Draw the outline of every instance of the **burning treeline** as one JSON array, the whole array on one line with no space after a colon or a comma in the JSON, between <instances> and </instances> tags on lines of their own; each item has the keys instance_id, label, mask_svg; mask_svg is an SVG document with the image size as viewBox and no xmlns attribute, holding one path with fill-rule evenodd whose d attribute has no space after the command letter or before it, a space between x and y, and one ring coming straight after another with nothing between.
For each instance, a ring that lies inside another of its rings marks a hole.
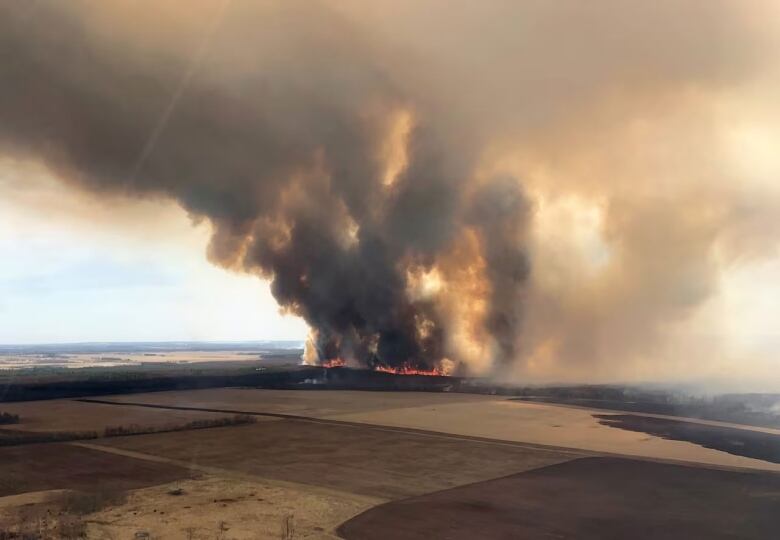
<instances>
[{"instance_id":1,"label":"burning treeline","mask_svg":"<svg viewBox=\"0 0 780 540\"><path fill-rule=\"evenodd\" d=\"M713 1L696 41L677 23L702 6L694 1L650 6L608 1L584 8L579 2L430 2L377 3L386 11L373 12L361 3L226 0L105 2L44 0L0 3L0 154L43 163L64 182L104 196L105 205L122 196L173 199L196 220L207 220L214 229L208 255L216 264L266 277L282 309L305 318L312 330L305 357L312 363L367 365L378 369L486 372L517 362L531 370L582 373L608 356L647 362L669 321L681 321L714 292L720 261L710 254L719 241L749 234L773 215L774 198L751 214L733 210L732 186L686 174L700 166L697 153L651 146L668 134L701 147L718 143L689 126L707 115L710 94L693 104L687 88L718 89L750 76L756 65L755 42L766 34L739 8ZM754 193L742 196L743 203L759 200ZM659 163L675 163L672 176Z\"/></svg>"}]
</instances>

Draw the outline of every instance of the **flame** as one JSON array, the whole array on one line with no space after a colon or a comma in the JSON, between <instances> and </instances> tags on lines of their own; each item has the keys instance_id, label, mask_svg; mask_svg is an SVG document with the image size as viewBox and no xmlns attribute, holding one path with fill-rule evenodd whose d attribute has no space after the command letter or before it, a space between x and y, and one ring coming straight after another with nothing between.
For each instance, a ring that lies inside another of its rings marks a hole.
<instances>
[{"instance_id":1,"label":"flame","mask_svg":"<svg viewBox=\"0 0 780 540\"><path fill-rule=\"evenodd\" d=\"M321 363L321 367L328 369L330 368L343 367L346 365L346 361L341 358L332 358L334 359L323 360Z\"/></svg>"},{"instance_id":2,"label":"flame","mask_svg":"<svg viewBox=\"0 0 780 540\"><path fill-rule=\"evenodd\" d=\"M422 369L414 367L407 363L400 366L394 367L383 365L378 365L374 367L375 371L394 374L397 375L411 375L434 376L447 376L448 374L445 369L438 367L430 369Z\"/></svg>"},{"instance_id":3,"label":"flame","mask_svg":"<svg viewBox=\"0 0 780 540\"><path fill-rule=\"evenodd\" d=\"M303 354L301 358L303 365L317 365L319 358L316 348L317 333L315 329L310 329L305 345Z\"/></svg>"},{"instance_id":4,"label":"flame","mask_svg":"<svg viewBox=\"0 0 780 540\"><path fill-rule=\"evenodd\" d=\"M485 330L485 321L488 309L489 285L486 274L487 266L482 254L482 247L479 237L473 229L464 229L449 251L440 256L435 267L441 276L441 282L445 284L437 298L437 306L446 324L446 353L460 362L467 364L471 372L482 373L489 371L492 362L491 341L490 335Z\"/></svg>"}]
</instances>

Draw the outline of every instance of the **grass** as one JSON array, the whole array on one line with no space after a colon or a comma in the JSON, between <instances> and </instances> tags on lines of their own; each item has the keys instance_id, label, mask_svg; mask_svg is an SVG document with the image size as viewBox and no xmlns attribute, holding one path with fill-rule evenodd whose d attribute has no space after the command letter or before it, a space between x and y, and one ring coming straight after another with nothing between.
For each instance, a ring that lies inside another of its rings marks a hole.
<instances>
[{"instance_id":1,"label":"grass","mask_svg":"<svg viewBox=\"0 0 780 540\"><path fill-rule=\"evenodd\" d=\"M70 441L95 439L99 437L98 432L94 431L70 431L48 432L29 432L13 430L0 430L0 446L14 446L28 444L44 443L65 442Z\"/></svg>"},{"instance_id":2,"label":"grass","mask_svg":"<svg viewBox=\"0 0 780 540\"><path fill-rule=\"evenodd\" d=\"M160 433L231 426L250 424L256 423L256 418L252 416L239 414L231 417L193 420L184 424L172 424L153 426L142 426L137 424L133 424L126 426L109 426L104 429L104 437L113 437L156 433Z\"/></svg>"},{"instance_id":3,"label":"grass","mask_svg":"<svg viewBox=\"0 0 780 540\"><path fill-rule=\"evenodd\" d=\"M45 504L23 506L16 508L12 519L13 523L5 529L0 529L0 540L37 540L76 539L86 538L87 530L86 516L112 506L119 506L127 500L126 492L119 490L113 490L100 486L96 490L88 492L75 491L66 493Z\"/></svg>"}]
</instances>

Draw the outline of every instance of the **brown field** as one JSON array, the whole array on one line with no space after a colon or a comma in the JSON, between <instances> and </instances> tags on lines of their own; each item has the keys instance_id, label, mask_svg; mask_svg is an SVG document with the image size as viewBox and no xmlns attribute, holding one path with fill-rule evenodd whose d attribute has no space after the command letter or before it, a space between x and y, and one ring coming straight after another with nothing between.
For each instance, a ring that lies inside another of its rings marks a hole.
<instances>
[{"instance_id":1,"label":"brown field","mask_svg":"<svg viewBox=\"0 0 780 540\"><path fill-rule=\"evenodd\" d=\"M101 398L114 402L154 404L170 406L295 415L340 421L446 433L456 435L547 445L589 451L661 459L687 461L727 467L742 467L780 471L780 464L722 452L685 441L669 440L641 433L633 433L603 425L591 410L511 400L503 397L454 393L276 390L234 389L211 389L207 390L138 394ZM701 421L704 426L713 422Z\"/></svg>"},{"instance_id":2,"label":"brown field","mask_svg":"<svg viewBox=\"0 0 780 540\"><path fill-rule=\"evenodd\" d=\"M350 413L389 410L402 408L433 407L457 403L465 404L495 401L496 397L480 395L457 393L360 391L310 390L266 390L230 388L146 393L102 397L106 401L221 409L235 409L250 412L268 412L321 418Z\"/></svg>"},{"instance_id":3,"label":"brown field","mask_svg":"<svg viewBox=\"0 0 780 540\"><path fill-rule=\"evenodd\" d=\"M189 535L198 540L214 540L222 538L226 540L280 540L284 526L289 520L295 539L322 540L338 538L332 533L340 523L375 505L376 501L346 496L321 493L302 487L275 484L255 479L227 478L205 474L203 477L139 490L131 492L126 503L109 508L89 516L88 537L98 539L131 539L136 531L150 532L153 539L187 539Z\"/></svg>"},{"instance_id":4,"label":"brown field","mask_svg":"<svg viewBox=\"0 0 780 540\"><path fill-rule=\"evenodd\" d=\"M66 444L54 443L52 444L34 444L14 447L0 448L0 497L30 492L59 489L80 490L91 490L103 487L108 484L115 490L135 489L155 485L189 477L191 473L185 468L101 452Z\"/></svg>"},{"instance_id":5,"label":"brown field","mask_svg":"<svg viewBox=\"0 0 780 540\"><path fill-rule=\"evenodd\" d=\"M526 442L646 458L675 460L727 467L739 467L780 471L780 464L727 453L685 441L669 440L646 434L617 429L606 425L589 410L501 399L495 399L476 403L453 403L435 407L427 406L349 413L328 417L337 420L433 431L511 441ZM605 417L611 413L599 412Z\"/></svg>"},{"instance_id":6,"label":"brown field","mask_svg":"<svg viewBox=\"0 0 780 540\"><path fill-rule=\"evenodd\" d=\"M300 537L315 539L335 538L328 533L345 520L381 501L340 492L320 491L287 483L277 483L242 475L204 473L185 464L174 464L167 460L142 459L73 445L47 444L0 449L0 531L37 530L32 521L48 520L54 524L75 490L97 498L97 511L70 517L85 525L88 538L106 539L132 538L135 532L151 531L155 539L205 538L256 539L279 540L282 525L289 520ZM126 499L101 509L99 503L111 497L106 491L119 492L128 491ZM56 528L46 538L62 538Z\"/></svg>"},{"instance_id":7,"label":"brown field","mask_svg":"<svg viewBox=\"0 0 780 540\"><path fill-rule=\"evenodd\" d=\"M129 538L143 530L156 538L280 539L284 538L335 539L338 525L354 517L342 530L348 538L418 538L411 529L436 539L452 528L450 538L557 538L719 538L704 526L709 522L717 534L733 533L732 538L765 538L765 523L777 524L767 506L778 507L778 475L772 472L737 473L712 470L706 466L773 469L777 464L731 455L712 449L601 425L589 410L508 401L499 397L438 393L216 389L106 397L112 404L58 401L7 404L24 418L19 429L93 429L120 424L180 424L199 418L224 417L226 412L184 411L164 407L187 407L275 415L249 425L98 439L80 443L27 445L0 449L0 524L27 519L13 512L51 513L53 503L34 491L127 489L126 499L82 516L88 538ZM697 462L692 467L612 458L587 459L607 452Z\"/></svg>"},{"instance_id":8,"label":"brown field","mask_svg":"<svg viewBox=\"0 0 780 540\"><path fill-rule=\"evenodd\" d=\"M4 425L3 429L15 429L25 431L101 431L108 426L112 426L136 424L144 426L161 426L169 424L183 424L194 420L224 418L224 414L195 411L184 411L144 408L124 408L120 410L108 405L81 402L66 399L8 403L0 403L0 411L2 411L20 415L20 424Z\"/></svg>"},{"instance_id":9,"label":"brown field","mask_svg":"<svg viewBox=\"0 0 780 540\"><path fill-rule=\"evenodd\" d=\"M479 538L566 538L586 540L652 539L677 540L702 539L775 539L780 523L780 476L754 473L741 473L612 458L584 458L507 477L386 504L372 509L345 523L338 531L346 540L425 540L433 538L468 540Z\"/></svg>"},{"instance_id":10,"label":"brown field","mask_svg":"<svg viewBox=\"0 0 780 540\"><path fill-rule=\"evenodd\" d=\"M216 467L254 476L322 487L389 500L447 488L560 462L579 456L564 452L522 447L515 445L378 429L370 426L348 426L316 423L298 420L280 420L238 427L114 438L98 442L104 446L173 459L199 466Z\"/></svg>"}]
</instances>

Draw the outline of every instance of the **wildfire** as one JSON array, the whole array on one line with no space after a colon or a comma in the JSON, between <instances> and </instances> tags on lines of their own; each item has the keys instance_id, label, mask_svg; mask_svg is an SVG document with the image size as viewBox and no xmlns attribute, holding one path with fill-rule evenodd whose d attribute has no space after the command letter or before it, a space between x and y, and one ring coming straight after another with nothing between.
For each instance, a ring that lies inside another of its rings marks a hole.
<instances>
[{"instance_id":1,"label":"wildfire","mask_svg":"<svg viewBox=\"0 0 780 540\"><path fill-rule=\"evenodd\" d=\"M321 366L325 368L330 368L343 367L346 365L346 361L341 358L336 358L332 359L321 361Z\"/></svg>"},{"instance_id":2,"label":"wildfire","mask_svg":"<svg viewBox=\"0 0 780 540\"><path fill-rule=\"evenodd\" d=\"M422 369L416 368L408 364L403 364L402 366L394 367L383 365L378 365L374 367L375 371L390 373L398 375L411 375L434 376L446 376L447 374L443 369L438 367L431 369Z\"/></svg>"},{"instance_id":3,"label":"wildfire","mask_svg":"<svg viewBox=\"0 0 780 540\"><path fill-rule=\"evenodd\" d=\"M438 366L431 369L422 369L414 366L406 362L400 366L377 365L373 367L374 371L399 375L441 376L448 376L451 371L451 366L447 364L445 359L443 366ZM346 361L339 357L320 361L320 366L327 369L333 368L346 367Z\"/></svg>"}]
</instances>

